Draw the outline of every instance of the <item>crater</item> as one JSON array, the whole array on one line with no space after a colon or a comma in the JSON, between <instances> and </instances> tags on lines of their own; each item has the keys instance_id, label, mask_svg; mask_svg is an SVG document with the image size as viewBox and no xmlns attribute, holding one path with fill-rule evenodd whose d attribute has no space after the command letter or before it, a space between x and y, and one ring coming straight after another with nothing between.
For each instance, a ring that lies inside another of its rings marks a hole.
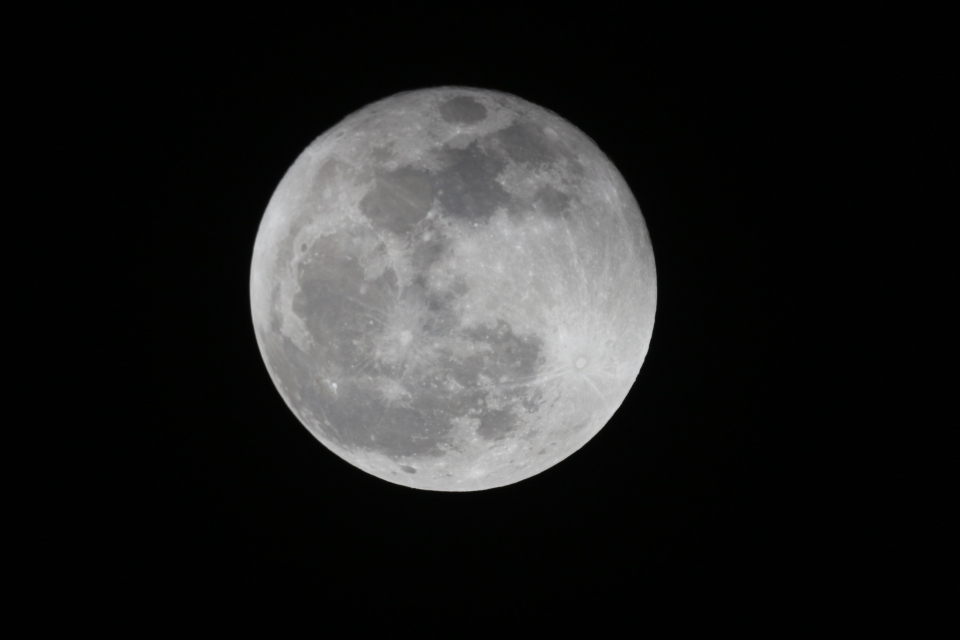
<instances>
[{"instance_id":1,"label":"crater","mask_svg":"<svg viewBox=\"0 0 960 640\"><path fill-rule=\"evenodd\" d=\"M405 473L413 474L418 473L416 469L412 467L404 465L400 467L402 471L407 472Z\"/></svg>"},{"instance_id":2,"label":"crater","mask_svg":"<svg viewBox=\"0 0 960 640\"><path fill-rule=\"evenodd\" d=\"M440 112L442 119L450 123L459 124L474 124L485 119L487 115L487 111L485 107L474 99L467 96L458 96L443 103L440 107Z\"/></svg>"}]
</instances>

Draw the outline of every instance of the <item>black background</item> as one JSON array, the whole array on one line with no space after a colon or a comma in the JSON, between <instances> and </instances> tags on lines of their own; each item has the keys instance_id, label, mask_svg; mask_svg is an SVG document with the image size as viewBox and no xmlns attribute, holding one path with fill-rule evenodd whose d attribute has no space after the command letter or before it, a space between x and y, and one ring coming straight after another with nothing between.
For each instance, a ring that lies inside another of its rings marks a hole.
<instances>
[{"instance_id":1,"label":"black background","mask_svg":"<svg viewBox=\"0 0 960 640\"><path fill-rule=\"evenodd\" d=\"M51 328L73 316L79 350L60 364L71 389L61 405L41 404L40 445L19 458L14 488L25 504L21 564L39 584L23 590L33 600L71 594L112 620L152 602L170 617L224 603L238 614L251 602L281 601L318 618L348 610L422 629L452 614L466 630L476 621L514 616L562 620L576 612L609 619L663 595L687 603L681 621L697 620L708 603L724 602L741 619L769 616L788 626L824 611L856 625L892 620L920 591L927 614L944 610L950 591L929 589L957 559L955 547L941 546L952 507L936 445L948 423L938 404L949 391L949 378L934 375L945 355L929 337L944 326L954 289L925 287L948 268L936 239L951 208L937 190L958 174L932 150L956 138L942 117L951 80L926 63L946 58L946 47L925 32L938 16L882 26L852 16L767 12L746 17L691 9L669 17L591 10L498 8L390 9L358 5L355 9L168 13L146 10L58 22L48 72L27 74L46 99L42 130L55 140L43 154L71 154L77 166L63 180L72 206L58 210L70 252L55 270L62 301ZM309 142L355 109L399 91L449 84L504 90L560 113L594 139L627 179L646 218L657 260L659 299L651 349L634 388L610 423L579 452L545 473L512 486L467 495L423 492L390 485L349 466L319 444L284 405L261 360L250 319L248 281L253 242L267 202L286 169Z\"/></svg>"}]
</instances>

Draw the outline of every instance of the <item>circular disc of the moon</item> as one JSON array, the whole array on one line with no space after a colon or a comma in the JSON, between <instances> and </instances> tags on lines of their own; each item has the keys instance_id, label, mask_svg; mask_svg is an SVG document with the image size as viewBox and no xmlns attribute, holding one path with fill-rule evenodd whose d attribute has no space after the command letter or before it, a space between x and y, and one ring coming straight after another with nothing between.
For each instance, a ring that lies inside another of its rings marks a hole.
<instances>
[{"instance_id":1,"label":"circular disc of the moon","mask_svg":"<svg viewBox=\"0 0 960 640\"><path fill-rule=\"evenodd\" d=\"M250 283L253 322L261 353L274 383L290 409L320 442L347 462L385 480L415 488L450 491L478 490L514 483L545 470L580 448L607 423L629 391L647 354L656 308L656 274L650 239L637 203L620 173L588 137L560 116L514 96L486 90L446 87L398 94L357 111L314 141L289 169L270 200L256 237Z\"/></svg>"}]
</instances>

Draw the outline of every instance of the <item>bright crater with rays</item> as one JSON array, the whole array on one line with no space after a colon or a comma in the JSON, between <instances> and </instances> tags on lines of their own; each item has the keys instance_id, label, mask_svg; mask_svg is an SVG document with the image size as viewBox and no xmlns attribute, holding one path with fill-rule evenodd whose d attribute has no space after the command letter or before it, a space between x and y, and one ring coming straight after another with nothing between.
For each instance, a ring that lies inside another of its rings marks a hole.
<instances>
[{"instance_id":1,"label":"bright crater with rays","mask_svg":"<svg viewBox=\"0 0 960 640\"><path fill-rule=\"evenodd\" d=\"M416 488L449 491L480 490L514 483L547 469L579 449L604 426L628 394L648 351L656 307L656 272L649 236L637 204L620 173L587 136L556 114L511 95L479 89L444 87L398 94L357 111L314 141L289 169L267 206L255 243L250 286L254 330L267 368L286 404L313 435L337 456L382 479Z\"/></svg>"}]
</instances>

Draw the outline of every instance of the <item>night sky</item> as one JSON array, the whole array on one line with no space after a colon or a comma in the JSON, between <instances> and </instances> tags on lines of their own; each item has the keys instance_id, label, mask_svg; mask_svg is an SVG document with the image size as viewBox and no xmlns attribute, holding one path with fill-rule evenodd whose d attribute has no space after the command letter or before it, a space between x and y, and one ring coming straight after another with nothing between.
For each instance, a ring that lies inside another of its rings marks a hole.
<instances>
[{"instance_id":1,"label":"night sky","mask_svg":"<svg viewBox=\"0 0 960 640\"><path fill-rule=\"evenodd\" d=\"M946 521L945 471L928 456L947 421L935 402L956 386L934 373L942 356L924 341L941 326L956 285L929 296L922 274L943 274L946 258L932 243L950 206L936 189L956 182L957 169L920 150L952 136L923 104L942 104L887 32L858 28L854 20L769 13L748 18L692 10L672 17L469 9L450 5L448 14L358 6L333 15L319 10L248 14L140 12L117 16L118 28L92 27L60 56L52 84L78 117L69 128L89 143L79 206L108 220L82 254L98 303L84 302L85 325L83 355L65 364L79 391L69 414L89 428L57 426L23 468L50 464L41 488L17 475L33 497L26 539L48 551L24 556L31 572L72 592L96 593L99 604L167 602L171 609L269 595L321 612L383 601L404 607L404 624L425 629L438 607L450 613L558 617L566 610L627 613L650 592L685 598L695 611L703 599L798 616L801 610L827 609L867 616L958 559L933 543ZM392 485L357 470L324 448L284 405L260 357L249 312L248 281L253 242L267 202L286 169L313 139L358 108L396 92L439 85L471 86L510 92L562 115L592 138L619 168L641 206L655 249L659 290L656 322L647 360L619 412L587 446L544 474L505 488L466 494L423 492Z\"/></svg>"}]
</instances>

